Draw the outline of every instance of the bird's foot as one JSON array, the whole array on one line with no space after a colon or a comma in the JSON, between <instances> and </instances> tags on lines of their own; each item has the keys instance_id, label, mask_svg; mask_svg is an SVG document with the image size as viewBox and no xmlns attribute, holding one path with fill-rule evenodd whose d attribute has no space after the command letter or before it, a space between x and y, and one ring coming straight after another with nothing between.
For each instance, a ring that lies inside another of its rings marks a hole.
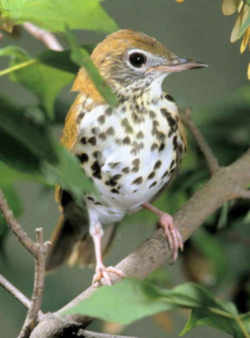
<instances>
[{"instance_id":1,"label":"bird's foot","mask_svg":"<svg viewBox=\"0 0 250 338\"><path fill-rule=\"evenodd\" d=\"M101 264L97 266L96 267L95 273L93 277L92 284L96 287L102 285L106 285L111 286L112 284L110 273L113 274L117 275L120 278L124 278L125 276L125 275L122 271L111 266L107 267L105 265Z\"/></svg>"},{"instance_id":2,"label":"bird's foot","mask_svg":"<svg viewBox=\"0 0 250 338\"><path fill-rule=\"evenodd\" d=\"M162 212L162 213L159 218L159 224L164 230L165 235L168 241L170 249L172 253L173 262L177 259L179 250L183 251L183 240L181 235L179 231L174 225L173 221L173 217L171 215Z\"/></svg>"}]
</instances>

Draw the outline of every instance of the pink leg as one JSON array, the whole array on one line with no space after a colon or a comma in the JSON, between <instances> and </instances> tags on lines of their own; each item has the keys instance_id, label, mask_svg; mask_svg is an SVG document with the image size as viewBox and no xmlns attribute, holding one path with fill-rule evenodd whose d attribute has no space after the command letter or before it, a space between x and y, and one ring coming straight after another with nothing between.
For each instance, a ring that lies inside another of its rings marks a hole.
<instances>
[{"instance_id":1,"label":"pink leg","mask_svg":"<svg viewBox=\"0 0 250 338\"><path fill-rule=\"evenodd\" d=\"M121 271L111 266L107 267L104 265L102 256L101 243L101 239L103 235L103 231L102 227L100 223L98 223L90 227L90 234L92 237L94 244L96 263L95 274L94 274L92 283L97 286L97 285L101 284L106 285L112 285L112 282L109 273L113 273L119 276L120 277L125 277L124 273Z\"/></svg>"},{"instance_id":2,"label":"pink leg","mask_svg":"<svg viewBox=\"0 0 250 338\"><path fill-rule=\"evenodd\" d=\"M172 256L174 261L177 259L178 255L178 250L183 250L183 242L182 237L179 231L174 225L172 216L168 214L163 212L157 208L148 203L143 203L142 207L156 214L159 218L159 225L163 228L169 244L170 250L171 248Z\"/></svg>"}]
</instances>

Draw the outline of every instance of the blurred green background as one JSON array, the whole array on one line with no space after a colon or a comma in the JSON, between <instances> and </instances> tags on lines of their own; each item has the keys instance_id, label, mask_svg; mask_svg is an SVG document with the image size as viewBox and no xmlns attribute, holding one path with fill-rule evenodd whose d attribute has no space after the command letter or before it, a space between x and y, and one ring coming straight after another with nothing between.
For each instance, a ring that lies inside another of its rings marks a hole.
<instances>
[{"instance_id":1,"label":"blurred green background","mask_svg":"<svg viewBox=\"0 0 250 338\"><path fill-rule=\"evenodd\" d=\"M155 37L180 57L192 57L209 65L208 69L182 73L171 76L167 79L166 86L180 107L192 107L195 121L203 126L203 130L209 133L204 122L209 119L210 107L218 105L223 112L224 102L228 104L238 88L249 85L246 78L246 68L249 56L240 54L238 43L232 45L229 40L235 17L224 17L221 11L221 1L187 0L181 5L172 0L158 0L154 1L146 0L105 0L102 5L116 21L121 28L128 28L144 32ZM22 201L23 212L19 220L29 234L34 237L34 228L42 225L45 230L45 235L48 239L59 214L52 191L38 185L25 182L19 182L16 187ZM77 268L64 267L53 273L49 274L47 278L43 306L43 311L54 311L70 300L90 283L93 271L88 269L81 270ZM6 240L4 253L0 258L0 272L29 297L31 293L33 281L33 263L31 257L20 245L11 233ZM153 218L148 218L148 213L142 213L137 217L128 217L120 228L114 246L105 261L109 264L114 264L133 250L146 238L152 233L154 226ZM160 318L155 318L142 320L124 329L123 334L145 337L177 337L187 317L187 312L177 311L167 317L169 322L165 319L165 327ZM25 309L11 296L7 294L4 290L0 289L0 297L1 301L0 314L1 337L15 337L19 331L25 316ZM34 98L25 90L11 82L5 77L0 77L1 92L15 98L15 102L23 104L36 102ZM37 52L44 49L43 45L24 32L17 41L6 38L3 43L17 44L32 52ZM168 273L169 286L187 280L187 274L183 273L182 257L176 265L163 267ZM227 337L228 335L211 328L201 327L191 331L186 337ZM57 103L57 107L64 114L75 96L69 92L70 86L61 93ZM104 34L85 32L79 32L78 36L81 44L96 43L103 39ZM250 121L245 126L246 133L250 134ZM7 66L7 61L1 60L1 70ZM239 258L237 249L233 252L236 262ZM103 324L95 322L92 329ZM218 156L222 158L221 154L217 152ZM167 196L170 201L172 196ZM175 209L175 205L169 208ZM229 130L228 139L231 135Z\"/></svg>"}]
</instances>

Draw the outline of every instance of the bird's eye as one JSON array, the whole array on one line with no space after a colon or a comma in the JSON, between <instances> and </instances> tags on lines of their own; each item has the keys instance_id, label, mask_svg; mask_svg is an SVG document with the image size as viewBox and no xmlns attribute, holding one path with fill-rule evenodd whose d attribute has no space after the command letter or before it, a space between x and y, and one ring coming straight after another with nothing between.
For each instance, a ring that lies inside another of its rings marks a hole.
<instances>
[{"instance_id":1,"label":"bird's eye","mask_svg":"<svg viewBox=\"0 0 250 338\"><path fill-rule=\"evenodd\" d=\"M135 53L131 53L129 57L129 61L132 66L138 68L140 68L146 63L147 59L145 55L141 53L137 52L133 52Z\"/></svg>"}]
</instances>

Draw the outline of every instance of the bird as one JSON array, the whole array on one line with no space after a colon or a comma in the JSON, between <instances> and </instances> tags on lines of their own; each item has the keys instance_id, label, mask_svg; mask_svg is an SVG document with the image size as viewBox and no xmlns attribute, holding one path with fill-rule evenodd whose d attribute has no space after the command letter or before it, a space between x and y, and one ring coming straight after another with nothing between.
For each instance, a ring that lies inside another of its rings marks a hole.
<instances>
[{"instance_id":1,"label":"bird","mask_svg":"<svg viewBox=\"0 0 250 338\"><path fill-rule=\"evenodd\" d=\"M124 273L116 268L104 265L103 258L115 236L117 226L127 214L131 214L145 208L158 216L158 225L162 227L172 253L173 260L177 259L179 250L183 250L183 241L180 233L174 223L172 216L151 204L161 192L169 186L180 166L182 156L186 149L186 140L185 131L174 99L163 87L163 83L170 74L190 69L207 67L203 63L177 56L156 39L145 34L128 29L123 29L109 35L95 47L91 55L91 59L105 81L117 97L118 102L115 107L110 106L98 91L85 69L81 67L71 88L78 93L67 115L61 140L62 144L78 158L85 173L93 182L97 192L84 195L80 204L76 202L72 194L61 187L56 187L56 199L60 205L61 215L52 236L52 245L46 263L47 272L66 262L70 264L88 265L95 264L93 283L111 285L111 274L113 273L124 278Z\"/></svg>"}]
</instances>

